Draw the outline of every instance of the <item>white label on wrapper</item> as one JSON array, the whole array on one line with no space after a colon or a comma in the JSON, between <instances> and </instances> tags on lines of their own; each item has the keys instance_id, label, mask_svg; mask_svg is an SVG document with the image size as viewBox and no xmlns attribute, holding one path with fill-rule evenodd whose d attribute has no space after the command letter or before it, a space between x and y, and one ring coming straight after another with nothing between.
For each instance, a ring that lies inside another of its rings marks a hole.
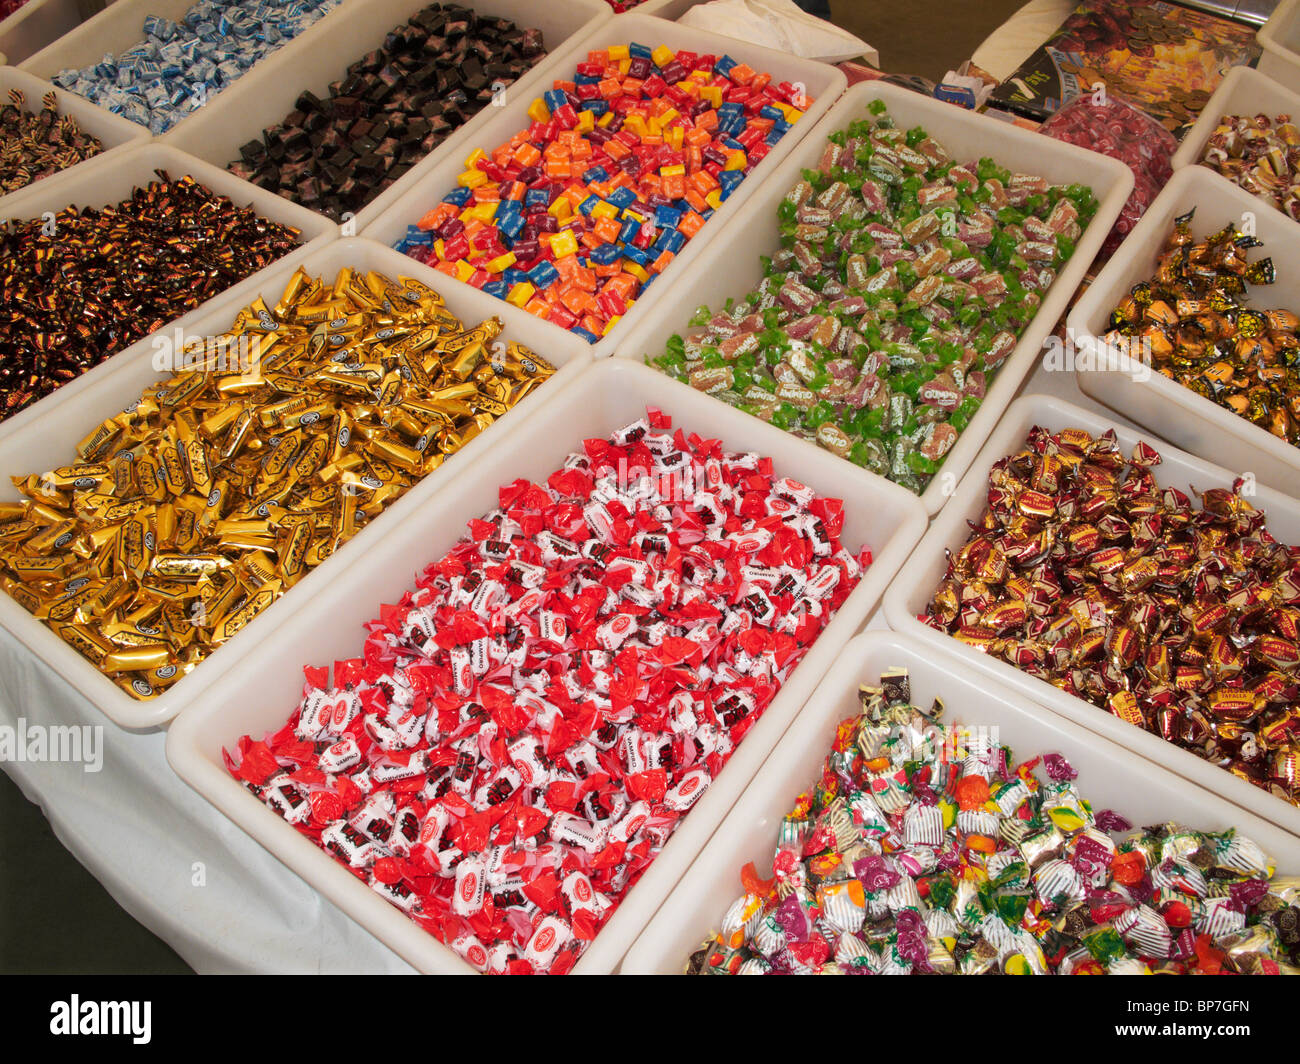
<instances>
[{"instance_id":1,"label":"white label on wrapper","mask_svg":"<svg viewBox=\"0 0 1300 1064\"><path fill-rule=\"evenodd\" d=\"M560 950L570 939L571 931L567 923L555 916L546 916L538 924L524 951L524 958L537 968L544 969L549 967Z\"/></svg>"},{"instance_id":2,"label":"white label on wrapper","mask_svg":"<svg viewBox=\"0 0 1300 1064\"><path fill-rule=\"evenodd\" d=\"M686 773L664 796L664 805L675 811L683 811L690 808L699 798L707 788L711 780L710 774L704 768L695 768Z\"/></svg>"},{"instance_id":3,"label":"white label on wrapper","mask_svg":"<svg viewBox=\"0 0 1300 1064\"><path fill-rule=\"evenodd\" d=\"M625 614L618 614L597 629L597 642L603 649L611 651L617 650L636 628L635 620L630 616Z\"/></svg>"},{"instance_id":4,"label":"white label on wrapper","mask_svg":"<svg viewBox=\"0 0 1300 1064\"><path fill-rule=\"evenodd\" d=\"M638 800L629 807L625 814L613 827L610 831L610 841L615 842L628 842L638 834L645 825L651 812L651 808L648 803L642 800Z\"/></svg>"},{"instance_id":5,"label":"white label on wrapper","mask_svg":"<svg viewBox=\"0 0 1300 1064\"><path fill-rule=\"evenodd\" d=\"M362 755L354 736L348 735L325 750L319 757L319 766L322 771L333 774L341 773L361 762Z\"/></svg>"},{"instance_id":6,"label":"white label on wrapper","mask_svg":"<svg viewBox=\"0 0 1300 1064\"><path fill-rule=\"evenodd\" d=\"M482 910L486 889L486 876L484 864L480 857L468 857L457 865L453 898L453 911L459 915L468 917Z\"/></svg>"},{"instance_id":7,"label":"white label on wrapper","mask_svg":"<svg viewBox=\"0 0 1300 1064\"><path fill-rule=\"evenodd\" d=\"M607 835L607 829L591 823L583 819L567 814L557 814L553 819L549 836L556 842L567 843L578 847L591 854L598 853L604 846Z\"/></svg>"},{"instance_id":8,"label":"white label on wrapper","mask_svg":"<svg viewBox=\"0 0 1300 1064\"><path fill-rule=\"evenodd\" d=\"M560 614L550 611L540 611L539 638L562 646L567 638L567 624L565 618Z\"/></svg>"},{"instance_id":9,"label":"white label on wrapper","mask_svg":"<svg viewBox=\"0 0 1300 1064\"><path fill-rule=\"evenodd\" d=\"M471 934L467 933L453 940L450 945L453 951L463 958L467 963L481 973L486 973L489 969L490 961L489 952L479 939Z\"/></svg>"},{"instance_id":10,"label":"white label on wrapper","mask_svg":"<svg viewBox=\"0 0 1300 1064\"><path fill-rule=\"evenodd\" d=\"M469 695L473 689L471 658L469 650L462 646L454 646L448 651L453 674L453 683L456 693L462 695Z\"/></svg>"}]
</instances>

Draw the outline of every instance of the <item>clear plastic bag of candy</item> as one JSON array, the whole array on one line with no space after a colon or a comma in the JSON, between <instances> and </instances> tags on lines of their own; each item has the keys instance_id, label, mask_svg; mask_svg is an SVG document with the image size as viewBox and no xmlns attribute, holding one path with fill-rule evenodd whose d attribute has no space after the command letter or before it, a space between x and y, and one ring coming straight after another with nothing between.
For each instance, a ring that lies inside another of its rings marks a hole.
<instances>
[{"instance_id":1,"label":"clear plastic bag of candy","mask_svg":"<svg viewBox=\"0 0 1300 1064\"><path fill-rule=\"evenodd\" d=\"M1040 132L1063 142L1077 145L1122 161L1132 170L1135 180L1134 189L1099 254L1100 259L1107 259L1131 230L1172 174L1171 160L1178 142L1167 129L1137 108L1108 92L1100 84L1054 113L1040 128Z\"/></svg>"}]
</instances>

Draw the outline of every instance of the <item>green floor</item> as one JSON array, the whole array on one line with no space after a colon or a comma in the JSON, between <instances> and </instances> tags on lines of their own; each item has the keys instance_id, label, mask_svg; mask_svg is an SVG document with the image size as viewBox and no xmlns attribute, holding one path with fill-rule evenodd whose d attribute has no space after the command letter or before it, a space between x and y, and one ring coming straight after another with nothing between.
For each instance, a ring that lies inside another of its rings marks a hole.
<instances>
[{"instance_id":1,"label":"green floor","mask_svg":"<svg viewBox=\"0 0 1300 1064\"><path fill-rule=\"evenodd\" d=\"M164 943L131 918L57 841L38 808L27 802L9 778L0 773L0 823L6 844L0 852L0 973L60 973L189 972L187 965ZM984 0L978 3L943 0L874 0L870 2L831 1L834 21L879 49L882 68L892 72L920 74L935 81L969 57L984 38L1022 4L1023 0Z\"/></svg>"}]
</instances>

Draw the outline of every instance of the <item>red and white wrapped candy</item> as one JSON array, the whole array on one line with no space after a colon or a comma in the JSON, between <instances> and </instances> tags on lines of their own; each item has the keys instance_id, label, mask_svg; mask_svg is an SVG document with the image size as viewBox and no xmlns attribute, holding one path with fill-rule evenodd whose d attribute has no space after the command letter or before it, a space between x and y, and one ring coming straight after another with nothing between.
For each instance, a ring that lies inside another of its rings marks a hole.
<instances>
[{"instance_id":1,"label":"red and white wrapped candy","mask_svg":"<svg viewBox=\"0 0 1300 1064\"><path fill-rule=\"evenodd\" d=\"M871 563L866 547L855 554L841 544L842 506L791 479L775 477L768 458L725 452L717 441L672 432L669 420L652 410L647 418L586 444L542 485L520 480L499 489L500 507L469 524L469 535L419 577L416 588L372 622L360 657L306 670L303 698L285 727L259 741L245 736L226 757L228 767L257 797L481 972L568 971L724 765Z\"/></svg>"},{"instance_id":2,"label":"red and white wrapped candy","mask_svg":"<svg viewBox=\"0 0 1300 1064\"><path fill-rule=\"evenodd\" d=\"M1099 254L1099 258L1108 258L1132 229L1172 175L1171 159L1179 144L1173 134L1158 122L1135 107L1109 94L1099 100L1091 93L1085 93L1054 113L1040 128L1040 133L1118 159L1128 165L1134 175L1134 189Z\"/></svg>"}]
</instances>

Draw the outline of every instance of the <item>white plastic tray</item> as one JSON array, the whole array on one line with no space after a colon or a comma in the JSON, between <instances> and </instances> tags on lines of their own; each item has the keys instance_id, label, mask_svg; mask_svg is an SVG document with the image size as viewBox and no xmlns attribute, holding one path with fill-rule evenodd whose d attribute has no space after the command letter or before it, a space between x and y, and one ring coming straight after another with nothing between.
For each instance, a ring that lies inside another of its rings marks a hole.
<instances>
[{"instance_id":1,"label":"white plastic tray","mask_svg":"<svg viewBox=\"0 0 1300 1064\"><path fill-rule=\"evenodd\" d=\"M27 4L0 22L0 52L4 63L19 63L72 30L81 22L78 0L30 0Z\"/></svg>"},{"instance_id":2,"label":"white plastic tray","mask_svg":"<svg viewBox=\"0 0 1300 1064\"><path fill-rule=\"evenodd\" d=\"M867 104L876 99L884 101L895 120L905 128L919 124L958 159L989 156L1004 167L1044 176L1057 183L1076 182L1092 186L1099 209L1017 344L996 375L977 414L963 432L921 498L930 515L940 512L957 482L1040 357L1044 338L1053 330L1132 189L1132 173L1120 162L879 81L854 84L786 159L766 177L742 216L729 222L658 305L653 319L645 319L618 344L617 354L641 360L645 355L660 356L670 335L690 332L689 320L701 303L716 309L729 297L741 298L763 279L760 258L781 248L777 208L806 168L817 167L829 135L868 115Z\"/></svg>"},{"instance_id":3,"label":"white plastic tray","mask_svg":"<svg viewBox=\"0 0 1300 1064\"><path fill-rule=\"evenodd\" d=\"M116 0L100 12L31 55L20 64L23 69L48 80L64 69L75 68L79 69L96 64L109 52L116 56L144 40L143 22L150 15L179 21L194 4L194 0ZM274 55L289 49L308 53L315 45L319 29L345 8L336 8L270 54ZM255 70L270 57L265 56L251 69ZM366 4L369 0L347 0L358 5ZM225 93L218 93L210 98L209 105ZM177 123L182 124L193 116L188 116Z\"/></svg>"},{"instance_id":4,"label":"white plastic tray","mask_svg":"<svg viewBox=\"0 0 1300 1064\"><path fill-rule=\"evenodd\" d=\"M1256 39L1262 50L1258 65L1259 71L1273 78L1287 88L1300 91L1300 0L1282 0L1268 21L1257 31Z\"/></svg>"},{"instance_id":5,"label":"white plastic tray","mask_svg":"<svg viewBox=\"0 0 1300 1064\"><path fill-rule=\"evenodd\" d=\"M675 22L690 8L709 0L645 0L647 1L624 13L651 16Z\"/></svg>"},{"instance_id":6,"label":"white plastic tray","mask_svg":"<svg viewBox=\"0 0 1300 1064\"><path fill-rule=\"evenodd\" d=\"M442 276L390 249L359 238L329 243L292 262L280 262L183 321L186 335L215 335L229 328L237 312L260 294L273 305L299 263L318 276L334 277L343 266L415 277L444 294L450 310L473 323L497 314L506 326L502 337L524 343L557 365L557 375L459 451L371 523L187 676L151 702L133 699L9 597L0 593L0 622L36 656L124 728L146 728L164 724L201 693L223 669L240 671L240 657L286 620L317 591L349 572L368 571L363 563L387 528L415 514L439 486L473 463L495 438L509 432L510 424L537 411L549 389L558 389L592 359L578 337L554 339L540 333L530 315L476 291L458 291L440 283ZM73 457L76 445L92 428L133 401L145 387L168 376L153 369L153 344L147 338L113 363L89 388L60 390L41 404L40 423L20 432L7 432L0 440L0 500L19 498L8 477L43 471Z\"/></svg>"},{"instance_id":7,"label":"white plastic tray","mask_svg":"<svg viewBox=\"0 0 1300 1064\"><path fill-rule=\"evenodd\" d=\"M166 754L177 774L303 878L411 964L425 972L469 972L468 966L247 792L224 768L221 751L244 736L281 728L301 696L301 666L356 655L364 639L362 624L375 616L380 602L392 602L412 586L412 576L446 552L464 532L467 520L497 506L498 485L518 477L545 478L585 438L603 436L656 406L673 418L674 426L719 438L727 449L756 451L772 457L778 475L789 474L824 494L845 500L843 541L852 550L869 543L876 560L721 772L629 894L574 970L579 973L610 972L684 871L788 725L842 645L855 633L925 527L924 511L909 493L798 441L760 421L712 403L691 388L623 359L597 362L548 401L540 415L518 425L479 457L473 473L456 479L369 545L370 564L340 569L306 606L246 651L245 656L171 725Z\"/></svg>"},{"instance_id":8,"label":"white plastic tray","mask_svg":"<svg viewBox=\"0 0 1300 1064\"><path fill-rule=\"evenodd\" d=\"M1171 161L1174 171L1198 164L1203 156L1206 144L1223 116L1265 114L1272 120L1278 113L1290 113L1294 122L1300 122L1300 93L1287 88L1255 69L1238 66L1229 72L1206 104L1197 121L1183 138ZM1267 205L1269 201L1259 200Z\"/></svg>"},{"instance_id":9,"label":"white plastic tray","mask_svg":"<svg viewBox=\"0 0 1300 1064\"><path fill-rule=\"evenodd\" d=\"M238 206L252 206L262 217L300 229L302 245L259 274L254 274L166 325L166 329L187 326L219 301L246 291L255 291L264 273L281 265L295 263L336 235L337 227L324 217L291 203L175 149L148 140L128 148L110 158L98 157L0 199L0 220L33 218L73 205L81 207L119 203L131 195L133 190L156 179L155 169L165 169L174 180L188 174L213 191L228 197ZM0 441L7 441L41 419L55 398L73 396L93 387L116 364L133 361L141 351L152 348L148 336L67 383L53 393L0 424ZM72 94L61 93L61 98L74 98Z\"/></svg>"},{"instance_id":10,"label":"white plastic tray","mask_svg":"<svg viewBox=\"0 0 1300 1064\"><path fill-rule=\"evenodd\" d=\"M0 70L0 100L7 103L10 90L17 89L25 94L27 110L41 110L43 97L52 91L56 93L58 113L72 116L83 130L99 139L105 149L92 159L101 165L107 159L116 159L127 149L147 142L151 139L147 129L98 107L76 94L67 91L14 67L2 66ZM5 211L8 199L33 186L29 186L0 197L0 212ZM77 170L91 159L58 172L64 174Z\"/></svg>"},{"instance_id":11,"label":"white plastic tray","mask_svg":"<svg viewBox=\"0 0 1300 1064\"><path fill-rule=\"evenodd\" d=\"M1278 281L1270 286L1251 286L1247 305L1263 308L1284 308L1300 312L1300 244L1295 223L1233 183L1201 166L1189 166L1175 173L1095 281L1070 311L1068 325L1077 346L1106 333L1110 313L1136 282L1148 280L1176 217L1195 207L1191 231L1200 238L1232 222L1240 225L1247 211L1253 216L1257 235L1265 246L1252 254L1251 259L1270 255L1275 263ZM1253 472L1258 482L1300 498L1300 449L1155 371L1138 381L1142 368L1116 350L1099 351L1098 369L1077 373L1080 387L1085 393L1182 448L1240 472Z\"/></svg>"},{"instance_id":12,"label":"white plastic tray","mask_svg":"<svg viewBox=\"0 0 1300 1064\"><path fill-rule=\"evenodd\" d=\"M1243 781L1203 759L1020 670L1002 660L983 653L919 621L946 572L946 550L957 551L969 541L968 521L978 521L987 507L987 474L993 463L1019 450L1034 424L1057 430L1077 426L1095 435L1114 427L1121 450L1127 458L1140 438L1159 451L1163 461L1152 470L1160 486L1173 486L1188 493L1219 486L1230 490L1236 474L1179 450L1146 433L1138 434L1116 422L1056 398L1030 394L1013 404L959 486L950 504L935 521L907 564L908 577L893 584L884 601L885 615L892 630L911 635L931 648L943 649L985 674L1017 689L1047 709L1111 740L1300 837L1300 809ZM1260 486L1248 501L1266 512L1268 531L1282 543L1300 543L1300 502Z\"/></svg>"},{"instance_id":13,"label":"white plastic tray","mask_svg":"<svg viewBox=\"0 0 1300 1064\"><path fill-rule=\"evenodd\" d=\"M802 83L812 100L806 112L723 204L695 238L687 242L669 266L606 337L591 346L597 357L605 357L634 327L654 313L670 288L677 286L687 264L695 260L727 219L734 217L778 164L792 152L845 89L846 76L833 66L796 57L714 34L698 31L633 11L607 20L547 60L550 77L568 77L590 51L635 41L654 47L660 44L701 53L727 54L761 72L771 73L774 82ZM461 142L460 150L450 156L438 153L422 162L403 178L404 193L363 231L363 235L392 246L403 238L407 230L454 188L465 158L474 147L490 151L530 124L526 113L533 97L549 86L538 85L531 95L512 94L507 104L474 130L474 139ZM567 331L549 322L541 322L551 332Z\"/></svg>"},{"instance_id":14,"label":"white plastic tray","mask_svg":"<svg viewBox=\"0 0 1300 1064\"><path fill-rule=\"evenodd\" d=\"M798 796L816 783L840 721L859 713L858 688L860 683L877 684L882 671L899 666L909 670L914 704L927 707L935 697L943 698L947 722L997 728L998 741L1009 744L1018 760L1053 752L1063 754L1079 773L1077 785L1096 810L1111 808L1137 826L1173 820L1195 830L1223 830L1234 825L1275 860L1280 875L1300 873L1300 842L1271 824L1224 804L1215 797L1113 743L1039 709L1021 695L982 676L955 659L898 633L872 632L861 635L847 645L782 740L693 865L628 952L621 967L624 974L681 974L690 955L717 929L729 905L743 893L739 870L752 860L760 876L769 876L780 824Z\"/></svg>"},{"instance_id":15,"label":"white plastic tray","mask_svg":"<svg viewBox=\"0 0 1300 1064\"><path fill-rule=\"evenodd\" d=\"M325 20L313 48L293 54L273 53L192 117L178 124L160 139L223 168L238 157L241 145L260 137L262 130L282 120L305 89L324 97L331 82L343 77L347 66L381 44L391 29L428 5L429 0L367 0L363 3L346 3ZM539 4L531 0L454 0L485 15L511 18L521 27L540 27L548 55L505 91L507 101L515 92L529 101L550 83L549 58L577 34L586 33L612 15L605 0L571 0L564 4ZM358 212L352 222L352 233L358 233L401 195L415 175L414 168ZM461 155L461 146L496 110L489 105L444 140L427 158Z\"/></svg>"}]
</instances>

